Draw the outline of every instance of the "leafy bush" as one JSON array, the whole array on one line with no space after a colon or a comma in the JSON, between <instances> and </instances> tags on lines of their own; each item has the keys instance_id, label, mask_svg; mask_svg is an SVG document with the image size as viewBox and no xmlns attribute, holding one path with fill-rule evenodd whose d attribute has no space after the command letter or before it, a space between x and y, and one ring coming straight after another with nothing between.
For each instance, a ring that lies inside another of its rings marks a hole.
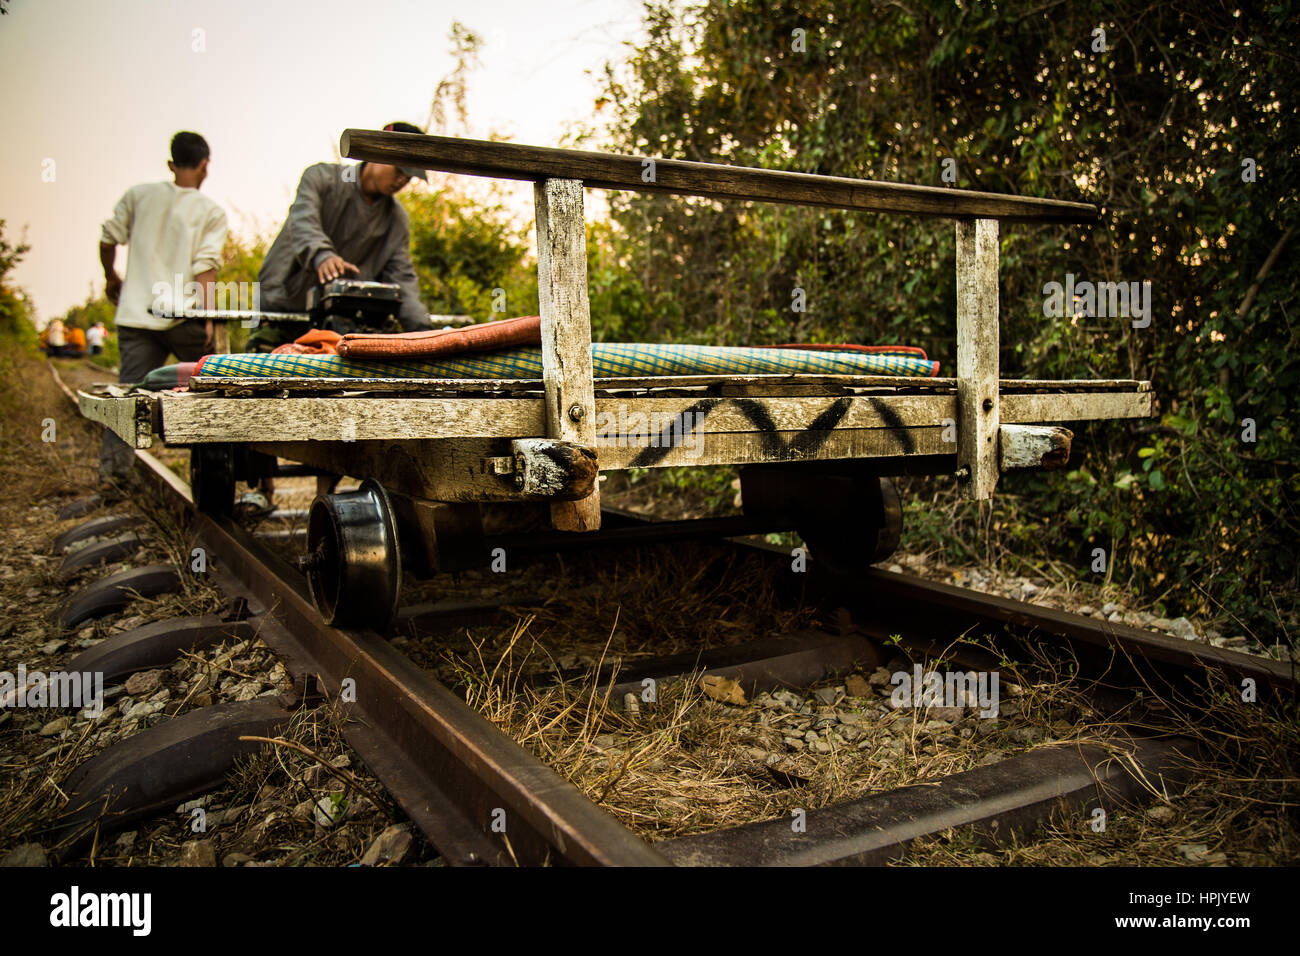
<instances>
[{"instance_id":1,"label":"leafy bush","mask_svg":"<svg viewBox=\"0 0 1300 956\"><path fill-rule=\"evenodd\" d=\"M963 554L989 556L1002 547L1092 576L1088 554L1105 547L1108 575L1181 613L1229 613L1264 641L1279 636L1299 582L1300 492L1293 418L1300 371L1295 225L1300 125L1290 121L1300 89L1289 46L1294 24L1289 3L1245 14L1210 5L1185 7L1093 0L1026 11L1021 5L910 5L811 0L794 11L754 0L646 4L646 38L622 70L607 69L604 94L613 105L612 149L632 153L1094 202L1103 210L1094 227L1005 225L1002 236L1000 358L1004 377L1151 379L1158 413L1151 422L1078 424L1074 460L1067 472L1007 477L993 506L954 503L941 529L920 517L956 492L949 479L912 480L910 515ZM949 222L622 192L611 199L610 245L592 273L598 332L632 332L656 339L760 344L792 340L920 344L951 371L955 357L953 228ZM1136 330L1126 318L1044 317L1044 286L1069 274L1092 281L1152 282L1152 325ZM806 295L807 311L792 309L796 289Z\"/></svg>"},{"instance_id":2,"label":"leafy bush","mask_svg":"<svg viewBox=\"0 0 1300 956\"><path fill-rule=\"evenodd\" d=\"M25 293L9 285L8 276L29 250L29 245L21 239L15 246L4 235L5 220L0 219L0 339L18 343L23 347L34 350L37 343L37 335L33 322L32 312Z\"/></svg>"}]
</instances>

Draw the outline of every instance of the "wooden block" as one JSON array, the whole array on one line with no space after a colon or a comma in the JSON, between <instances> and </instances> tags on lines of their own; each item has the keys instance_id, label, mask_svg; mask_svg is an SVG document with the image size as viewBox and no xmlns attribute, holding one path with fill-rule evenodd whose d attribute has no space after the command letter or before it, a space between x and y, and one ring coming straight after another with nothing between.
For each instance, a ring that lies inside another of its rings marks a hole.
<instances>
[{"instance_id":1,"label":"wooden block","mask_svg":"<svg viewBox=\"0 0 1300 956\"><path fill-rule=\"evenodd\" d=\"M1073 433L1064 427L1013 425L1003 424L999 428L1000 467L1003 472L1020 469L1049 469L1063 467L1069 460Z\"/></svg>"},{"instance_id":2,"label":"wooden block","mask_svg":"<svg viewBox=\"0 0 1300 956\"><path fill-rule=\"evenodd\" d=\"M77 394L78 406L83 416L102 425L113 432L132 448L143 449L151 447L153 440L153 413L155 398L150 395L113 396L93 395L79 390Z\"/></svg>"},{"instance_id":3,"label":"wooden block","mask_svg":"<svg viewBox=\"0 0 1300 956\"><path fill-rule=\"evenodd\" d=\"M515 461L514 481L518 490L527 498L563 501L585 500L595 491L598 474L596 452L591 448L565 441L553 439L516 439L510 443Z\"/></svg>"},{"instance_id":4,"label":"wooden block","mask_svg":"<svg viewBox=\"0 0 1300 956\"><path fill-rule=\"evenodd\" d=\"M999 375L998 283L999 229L997 220L981 219L970 221L959 221L956 225L958 474L965 477L962 483L964 497L975 499L991 498L998 479Z\"/></svg>"},{"instance_id":5,"label":"wooden block","mask_svg":"<svg viewBox=\"0 0 1300 956\"><path fill-rule=\"evenodd\" d=\"M538 252L539 307L541 320L543 379L545 394L546 436L593 448L595 444L595 410L587 274L583 182L571 179L548 179L535 184L535 203ZM552 504L552 523L558 531L594 531L600 528L599 487L583 500Z\"/></svg>"}]
</instances>

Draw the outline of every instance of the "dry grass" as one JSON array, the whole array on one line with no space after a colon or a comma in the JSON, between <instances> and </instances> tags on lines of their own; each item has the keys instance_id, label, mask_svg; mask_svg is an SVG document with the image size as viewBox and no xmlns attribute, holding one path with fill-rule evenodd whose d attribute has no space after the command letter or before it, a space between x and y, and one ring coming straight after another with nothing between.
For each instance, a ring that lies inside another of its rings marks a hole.
<instances>
[{"instance_id":1,"label":"dry grass","mask_svg":"<svg viewBox=\"0 0 1300 956\"><path fill-rule=\"evenodd\" d=\"M15 767L6 775L4 792L0 797L0 834L22 833L29 839L38 839L54 825L67 801L67 796L60 785L70 771L93 754L89 739L93 736L93 725L88 725L75 740L50 742L47 749L25 760L20 754Z\"/></svg>"},{"instance_id":2,"label":"dry grass","mask_svg":"<svg viewBox=\"0 0 1300 956\"><path fill-rule=\"evenodd\" d=\"M447 651L447 658L468 703L633 830L651 839L665 839L771 819L797 808L811 809L970 769L991 753L1007 754L1008 736L979 741L971 725L955 726L932 721L927 708L893 710L882 700L845 700L837 708L817 707L811 716L829 717L838 709L861 715L860 737L825 754L786 753L784 723L804 717L777 706L764 696L739 707L719 702L705 693L698 674L676 682L658 684L656 702L638 701L637 713L630 713L609 693L616 682L635 677L635 665L620 664L624 673L598 685L593 677L610 652L596 658L585 678L539 686L523 678L551 657L545 647L531 637L533 619L520 620L497 656L484 655L482 643L469 658Z\"/></svg>"},{"instance_id":3,"label":"dry grass","mask_svg":"<svg viewBox=\"0 0 1300 956\"><path fill-rule=\"evenodd\" d=\"M1128 754L1132 736L1185 738L1194 745L1176 762L1191 783L1181 792L1169 793L1152 780L1143 780L1150 805L1108 811L1104 831L1098 832L1077 814L1061 814L1034 834L1013 834L1008 844L992 849L972 833L950 833L914 844L909 862L918 865L1288 865L1300 860L1300 707L1294 699L1278 699L1261 690L1259 701L1243 701L1241 687L1230 683L1221 673L1207 671L1193 687L1177 688L1147 684L1121 712L1100 714L1091 702L1090 689L1072 675L1069 660L1039 652L1028 667L1002 661L1016 679L1025 681L1023 701L1038 721L1050 723L1054 714L1073 718L1073 724L1058 740L1102 745L1117 755ZM1036 682L1028 674L1053 674L1053 678Z\"/></svg>"},{"instance_id":4,"label":"dry grass","mask_svg":"<svg viewBox=\"0 0 1300 956\"><path fill-rule=\"evenodd\" d=\"M884 699L846 699L832 708L814 707L815 716L848 709L862 716L860 738L827 754L785 752L782 723L796 716L762 698L737 707L711 699L697 676L658 685L658 699L630 713L609 692L615 682L636 678L635 662L620 661L614 677L597 685L594 674L614 657L612 636L626 624L620 617L582 678L542 685L529 676L557 669L551 651L533 636L537 618L525 617L497 637L472 640L470 654L444 650L446 665L468 703L634 831L651 840L668 839L787 816L793 808L813 809L957 773L1039 747L1090 743L1125 759L1136 735L1186 736L1200 744L1200 754L1188 767L1195 782L1184 794L1167 794L1150 784L1155 810L1113 810L1103 834L1081 824L1050 824L1034 835L1011 834L1009 843L993 850L968 832L917 842L910 862L929 865L1130 865L1215 863L1219 851L1232 863L1285 863L1296 859L1299 733L1295 713L1242 702L1230 687L1218 686L1212 704L1150 689L1117 712L1102 712L1069 659L1038 652L1029 662L1000 661L1003 714L991 722L968 715L953 725L933 722L927 709L890 709ZM1206 855L1184 857L1179 846L1206 844ZM921 662L925 669L943 669L943 660Z\"/></svg>"}]
</instances>

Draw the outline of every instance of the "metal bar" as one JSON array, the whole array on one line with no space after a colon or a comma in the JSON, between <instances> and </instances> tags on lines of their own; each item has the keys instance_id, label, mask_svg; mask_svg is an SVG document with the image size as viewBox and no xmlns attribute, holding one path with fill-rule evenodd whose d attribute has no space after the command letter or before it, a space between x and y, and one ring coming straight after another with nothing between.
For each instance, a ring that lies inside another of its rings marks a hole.
<instances>
[{"instance_id":1,"label":"metal bar","mask_svg":"<svg viewBox=\"0 0 1300 956\"><path fill-rule=\"evenodd\" d=\"M150 308L150 313L159 318L175 320L190 320L249 321L254 328L260 321L309 323L313 317L307 313L271 312L256 310L228 310L202 309L186 310L179 312L157 312Z\"/></svg>"},{"instance_id":2,"label":"metal bar","mask_svg":"<svg viewBox=\"0 0 1300 956\"><path fill-rule=\"evenodd\" d=\"M1188 741L1177 739L1169 741L1139 740L1125 747L1132 752L1121 758L1095 745L1042 748L992 765L805 813L802 828L794 828L789 817L657 844L676 865L739 866L881 865L905 855L911 842L952 828L973 826L1002 836L1013 830L1030 830L1063 810L1084 820L1093 808L1138 801L1154 786L1161 792L1187 781L1191 771L1179 758L1191 748Z\"/></svg>"},{"instance_id":3,"label":"metal bar","mask_svg":"<svg viewBox=\"0 0 1300 956\"><path fill-rule=\"evenodd\" d=\"M1285 664L1125 625L1093 619L1043 606L1032 605L873 567L862 576L853 595L842 595L864 631L887 637L894 632L922 633L944 642L972 632L972 626L1020 631L1032 638L1065 638L1088 669L1107 671L1114 680L1140 677L1132 673L1134 665L1147 664L1152 672L1147 676L1199 678L1208 670L1220 670L1234 681L1249 678L1280 693L1294 694L1300 687L1293 664Z\"/></svg>"},{"instance_id":4,"label":"metal bar","mask_svg":"<svg viewBox=\"0 0 1300 956\"><path fill-rule=\"evenodd\" d=\"M244 321L250 323L249 327L254 328L261 322L309 323L313 321L313 316L307 313L269 312L254 310L218 310L214 309L194 310L187 310L177 313L156 312L150 308L150 314L160 318L176 320L186 319L224 321ZM474 317L466 315L437 315L431 314L427 317L431 326L445 326L465 324L474 324Z\"/></svg>"}]
</instances>

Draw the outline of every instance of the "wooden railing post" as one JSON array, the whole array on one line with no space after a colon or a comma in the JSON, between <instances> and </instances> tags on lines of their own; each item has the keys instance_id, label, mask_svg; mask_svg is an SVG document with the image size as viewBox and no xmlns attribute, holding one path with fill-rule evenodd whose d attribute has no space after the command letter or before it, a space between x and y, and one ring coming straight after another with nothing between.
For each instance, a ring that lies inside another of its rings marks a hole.
<instances>
[{"instance_id":1,"label":"wooden railing post","mask_svg":"<svg viewBox=\"0 0 1300 956\"><path fill-rule=\"evenodd\" d=\"M595 448L595 406L591 350L590 309L588 295L583 183L574 179L544 179L535 185L535 210L538 252L538 285L542 341L541 345L547 436ZM563 531L592 531L600 528L599 484L591 495L579 501L551 504L552 526Z\"/></svg>"},{"instance_id":2,"label":"wooden railing post","mask_svg":"<svg viewBox=\"0 0 1300 956\"><path fill-rule=\"evenodd\" d=\"M998 293L999 227L997 219L957 220L956 228L958 475L962 479L963 497L974 499L991 498L999 475L999 338Z\"/></svg>"}]
</instances>

